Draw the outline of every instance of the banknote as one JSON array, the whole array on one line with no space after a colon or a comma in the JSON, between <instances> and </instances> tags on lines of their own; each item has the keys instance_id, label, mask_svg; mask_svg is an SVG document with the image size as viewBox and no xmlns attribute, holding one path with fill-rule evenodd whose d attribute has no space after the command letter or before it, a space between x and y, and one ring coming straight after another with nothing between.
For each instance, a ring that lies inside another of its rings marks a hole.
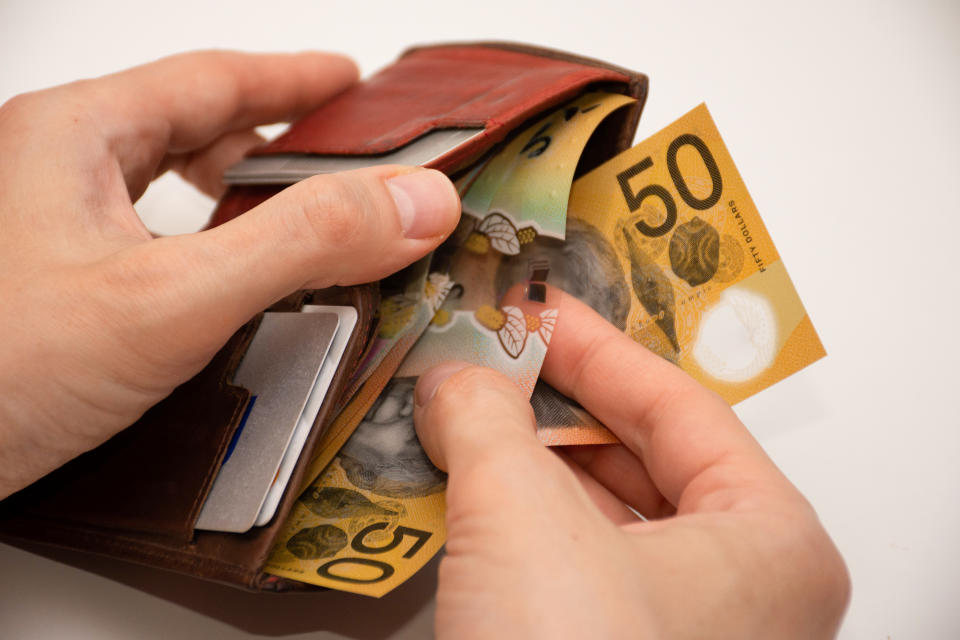
<instances>
[{"instance_id":1,"label":"banknote","mask_svg":"<svg viewBox=\"0 0 960 640\"><path fill-rule=\"evenodd\" d=\"M346 401L353 398L369 377L383 362L392 349L408 334L423 330L424 324L436 311L452 284L445 273L432 270L434 255L430 254L395 274L379 282L381 301L377 312L378 318L377 331L341 397Z\"/></svg>"},{"instance_id":2,"label":"banknote","mask_svg":"<svg viewBox=\"0 0 960 640\"><path fill-rule=\"evenodd\" d=\"M399 279L383 290L396 292L384 298L380 307L381 316L376 336L364 359L362 381L358 385L356 373L353 382L356 391L339 411L334 420L325 430L311 457L306 478L314 479L325 469L378 398L404 358L419 338L453 287L449 274L432 270L436 263L434 256L428 256L398 274Z\"/></svg>"},{"instance_id":3,"label":"banknote","mask_svg":"<svg viewBox=\"0 0 960 640\"><path fill-rule=\"evenodd\" d=\"M458 187L467 189L462 202L466 214L446 245L449 251L450 277L456 284L446 306L434 318L422 341L426 345L415 349L401 367L400 375L414 375L444 360L459 359L498 369L519 382L529 394L533 390L557 317L556 308L528 298L526 309L513 305L498 307L503 292L496 289L496 276L502 272L501 263L520 252L521 246L533 247L547 241L562 242L565 231L570 189L582 151L597 127L613 112L635 101L619 94L588 93L565 105L530 126L479 169L468 173ZM513 284L541 283L549 277L550 261L532 260L513 273Z\"/></svg>"},{"instance_id":4,"label":"banknote","mask_svg":"<svg viewBox=\"0 0 960 640\"><path fill-rule=\"evenodd\" d=\"M463 213L478 219L477 233L471 241L482 245L488 244L501 253L516 254L521 246L540 235L563 240L565 231L565 216L570 189L583 149L601 122L616 110L636 102L632 97L593 91L583 95L555 110L523 131L464 182L470 186L462 198Z\"/></svg>"},{"instance_id":5,"label":"banknote","mask_svg":"<svg viewBox=\"0 0 960 640\"><path fill-rule=\"evenodd\" d=\"M454 358L497 368L515 380L529 394L533 391L556 320L556 308L536 296L549 272L549 263L531 262L517 280L533 293L522 304L499 307L493 280L500 260L519 249L518 229L530 229L522 244L537 244L541 238L563 238L569 191L580 155L596 126L613 110L633 101L620 95L589 94L542 120L457 182L467 213L453 234L433 255L433 266L448 273L443 296L423 296L432 302L430 327L410 350L411 340L426 324L422 306L402 306L416 311L415 321L399 315L396 324L407 329L399 336L381 335L366 359L380 358L361 389L328 428L316 452L307 475L316 479L303 491L277 540L265 569L270 573L336 589L380 597L414 574L445 542L444 476L429 461L419 444L412 423L413 389L417 377L429 367ZM383 300L387 312L396 313L388 296ZM521 176L526 189L516 188ZM470 197L483 189L483 198Z\"/></svg>"},{"instance_id":6,"label":"banknote","mask_svg":"<svg viewBox=\"0 0 960 640\"><path fill-rule=\"evenodd\" d=\"M420 445L413 426L413 377L393 377L344 445L315 481L303 491L288 517L265 566L269 573L321 586L377 597L384 595L413 575L438 552L446 540L444 491L446 484L445 475L433 466Z\"/></svg>"},{"instance_id":7,"label":"banknote","mask_svg":"<svg viewBox=\"0 0 960 640\"><path fill-rule=\"evenodd\" d=\"M570 186L582 151L597 127L613 112L635 101L620 94L590 93L566 104L522 132L496 154L475 165L456 184L463 197L464 215L456 231L435 253L380 284L382 293L379 331L342 398L349 398L325 433L312 458L307 477L316 477L330 462L395 372L401 360L419 337L456 281L463 304L478 320L473 323L479 339L485 339L498 348L491 355L506 354L525 363L523 369L532 373L531 389L546 351L533 340L527 342L526 319L517 308L502 310L496 308L497 296L491 285L499 258L538 238L563 237ZM487 327L480 321L487 317ZM538 333L546 335L546 327Z\"/></svg>"},{"instance_id":8,"label":"banknote","mask_svg":"<svg viewBox=\"0 0 960 640\"><path fill-rule=\"evenodd\" d=\"M412 420L413 390L417 376L433 365L453 358L498 368L531 395L541 440L549 444L615 442L615 438L585 410L537 379L558 315L541 286L544 279L585 301L635 340L672 361L732 403L762 389L824 355L824 351L707 110L702 105L666 129L577 180L562 213L566 220L565 240L540 233L513 252L476 240L479 220L466 218L434 260L449 267L449 294L437 300L431 324L395 367L383 393L347 407L353 411L343 424L358 424L355 430L343 428L326 446L327 463L299 498L266 567L270 573L336 589L380 597L417 572L445 543L444 475L431 464L417 441ZM495 302L516 284L524 285L525 301L500 307ZM457 185L469 194L495 158ZM536 176L530 179L531 192L536 189Z\"/></svg>"},{"instance_id":9,"label":"banknote","mask_svg":"<svg viewBox=\"0 0 960 640\"><path fill-rule=\"evenodd\" d=\"M430 258L430 275L424 279L416 264L402 272L405 284L395 295L386 295L381 306L381 329L346 397L351 398L327 429L312 458L307 476L312 478L321 473L369 409L449 292L455 291L456 315L441 314L432 325L438 330L447 325L439 320L449 317L452 323L445 330L467 344L488 346L485 364L507 371L524 371L519 378L532 390L543 360L555 316L529 318L517 307L498 309L499 294L493 285L499 262L522 244L536 244L554 238L535 231L518 240L515 226L526 224L523 212L537 212L532 228L565 228L570 185L575 175L577 161L595 129L610 114L634 99L617 94L591 93L561 107L517 136L494 156L481 163L457 182L459 189L465 190L464 211L472 202L477 216L464 215L454 233ZM490 211L490 204L510 200L515 209ZM514 282L526 281L531 276L529 264ZM526 189L516 190L516 176L523 176ZM500 187L512 190L509 199L500 197ZM422 303L415 294L418 290L425 291ZM441 351L452 354L452 346ZM482 191L480 199L472 195Z\"/></svg>"},{"instance_id":10,"label":"banknote","mask_svg":"<svg viewBox=\"0 0 960 640\"><path fill-rule=\"evenodd\" d=\"M335 421L325 435L314 464L327 462L315 480L303 491L287 520L265 568L268 573L335 589L380 597L416 573L445 543L445 475L434 467L418 442L413 423L413 389L419 375L439 362L456 359L499 369L530 394L537 379L554 326L557 308L535 294L515 305L496 308L491 304L462 309L471 282L454 284L422 337L413 345L382 392L369 405L361 402L364 390ZM451 276L471 276L458 261L451 270ZM528 276L543 278L543 264L534 265ZM536 292L539 281L527 279L527 290ZM379 368L366 384L377 382ZM475 272L486 275L485 283L489 291L489 272ZM355 412L362 410L366 412L358 421Z\"/></svg>"},{"instance_id":11,"label":"banknote","mask_svg":"<svg viewBox=\"0 0 960 640\"><path fill-rule=\"evenodd\" d=\"M544 321L527 336L529 358L511 356L501 347L497 334L475 320L473 312L457 310L456 286L436 315L448 317L443 326L432 325L409 351L394 376L316 480L303 491L286 522L264 570L269 573L335 589L380 597L408 579L436 554L446 541L444 493L447 477L431 463L417 439L413 421L414 387L418 376L434 365L454 358L499 369L525 389L528 396L532 392L549 339L549 323ZM535 324L530 318L554 318L556 309L548 301L527 300L505 312L525 315L524 323Z\"/></svg>"},{"instance_id":12,"label":"banknote","mask_svg":"<svg viewBox=\"0 0 960 640\"><path fill-rule=\"evenodd\" d=\"M788 376L825 355L825 351L750 196L705 105L700 105L668 127L578 179L571 189L565 242L545 238L500 261L496 278L497 293L504 293L531 260L549 260L552 266L550 282L587 303L633 339L676 364L733 404ZM612 436L584 410L543 384L532 397L542 441L552 444L582 444L611 441Z\"/></svg>"}]
</instances>

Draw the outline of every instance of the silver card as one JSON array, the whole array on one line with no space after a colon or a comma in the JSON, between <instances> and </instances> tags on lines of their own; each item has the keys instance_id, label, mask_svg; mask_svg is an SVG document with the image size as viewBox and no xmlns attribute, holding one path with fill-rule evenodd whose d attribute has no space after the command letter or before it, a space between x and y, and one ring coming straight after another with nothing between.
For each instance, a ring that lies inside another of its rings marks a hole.
<instances>
[{"instance_id":1,"label":"silver card","mask_svg":"<svg viewBox=\"0 0 960 640\"><path fill-rule=\"evenodd\" d=\"M224 175L224 182L228 184L265 184L288 185L315 175L390 164L421 166L441 157L483 132L482 128L442 129L429 132L395 151L377 155L322 155L280 154L249 157L227 169Z\"/></svg>"},{"instance_id":2,"label":"silver card","mask_svg":"<svg viewBox=\"0 0 960 640\"><path fill-rule=\"evenodd\" d=\"M340 319L336 313L265 313L263 320L235 374L234 383L251 391L251 406L233 441L199 515L196 528L215 531L244 532L253 526L269 491L337 330Z\"/></svg>"},{"instance_id":3,"label":"silver card","mask_svg":"<svg viewBox=\"0 0 960 640\"><path fill-rule=\"evenodd\" d=\"M301 313L336 313L339 318L339 326L297 426L285 452L278 471L260 511L255 526L263 526L273 518L294 468L300 457L305 443L309 435L345 352L348 343L358 320L358 312L353 306L304 305Z\"/></svg>"}]
</instances>

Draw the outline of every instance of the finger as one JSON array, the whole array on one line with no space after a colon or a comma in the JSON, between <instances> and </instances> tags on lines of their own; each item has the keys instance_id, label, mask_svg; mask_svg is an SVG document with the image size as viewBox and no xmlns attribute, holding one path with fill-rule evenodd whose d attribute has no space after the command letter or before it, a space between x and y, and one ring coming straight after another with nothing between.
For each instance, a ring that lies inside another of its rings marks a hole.
<instances>
[{"instance_id":1,"label":"finger","mask_svg":"<svg viewBox=\"0 0 960 640\"><path fill-rule=\"evenodd\" d=\"M651 478L642 461L631 451L621 444L611 445L583 445L560 447L560 451L587 474L619 500L635 509L648 518L655 519L673 516L676 511L675 506L665 499Z\"/></svg>"},{"instance_id":2,"label":"finger","mask_svg":"<svg viewBox=\"0 0 960 640\"><path fill-rule=\"evenodd\" d=\"M429 170L389 166L314 177L292 186L248 212L220 226L200 233L157 239L122 251L107 266L119 300L129 298L128 304L149 307L132 311L135 317L151 317L157 326L156 335L170 335L171 348L182 354L194 350L211 355L235 329L259 311L297 289L346 285L377 280L411 263L435 248L455 227L459 217L459 199L452 184L442 173ZM130 288L130 296L123 296L124 287Z\"/></svg>"},{"instance_id":3,"label":"finger","mask_svg":"<svg viewBox=\"0 0 960 640\"><path fill-rule=\"evenodd\" d=\"M426 453L437 466L449 473L448 502L453 517L465 512L493 515L519 525L534 515L530 512L547 513L559 519L571 518L574 513L583 518L587 512L596 513L596 509L573 474L562 461L539 442L535 434L535 422L531 406L519 387L502 374L490 369L454 362L437 366L420 377L415 393L415 422L418 435Z\"/></svg>"},{"instance_id":4,"label":"finger","mask_svg":"<svg viewBox=\"0 0 960 640\"><path fill-rule=\"evenodd\" d=\"M642 521L631 509L626 506L625 502L607 488L577 462L574 457L561 450L553 449L554 454L558 456L568 467L580 483L584 490L596 506L610 521L619 526L631 525Z\"/></svg>"},{"instance_id":5,"label":"finger","mask_svg":"<svg viewBox=\"0 0 960 640\"><path fill-rule=\"evenodd\" d=\"M103 77L102 95L118 110L140 109L140 123L154 121L165 129L162 142L175 153L204 146L226 131L247 129L260 124L288 120L311 109L355 82L358 74L356 65L344 56L315 52L288 54L252 54L228 51L203 51L177 55ZM114 132L119 141L128 130L119 129Z\"/></svg>"},{"instance_id":6,"label":"finger","mask_svg":"<svg viewBox=\"0 0 960 640\"><path fill-rule=\"evenodd\" d=\"M111 75L66 87L81 95L119 162L133 198L137 198L154 174L158 164L167 152L182 153L204 147L227 132L248 129L260 124L289 120L315 107L355 82L358 72L353 62L341 56L313 52L294 54L250 54L222 51L207 51L177 55Z\"/></svg>"},{"instance_id":7,"label":"finger","mask_svg":"<svg viewBox=\"0 0 960 640\"><path fill-rule=\"evenodd\" d=\"M722 398L703 387L677 367L634 342L591 309L571 296L561 296L559 317L542 370L543 377L562 393L574 398L617 435L630 451L639 457L660 493L681 512L732 508L752 504L760 497L796 499L799 495L776 468Z\"/></svg>"},{"instance_id":8,"label":"finger","mask_svg":"<svg viewBox=\"0 0 960 640\"><path fill-rule=\"evenodd\" d=\"M224 170L242 160L251 149L264 143L264 139L253 130L243 130L225 134L205 147L185 154L170 154L157 172L157 176L169 170L173 170L203 193L215 199L221 197L226 189L223 179Z\"/></svg>"},{"instance_id":9,"label":"finger","mask_svg":"<svg viewBox=\"0 0 960 640\"><path fill-rule=\"evenodd\" d=\"M580 445L556 448L568 461L573 462L581 474L589 476L619 501L630 506L649 518L659 518L673 515L676 510L673 504L666 500L653 482L639 457L621 444L605 444L596 446ZM518 283L508 290L501 301L501 305L518 305L527 314L538 316L544 305L529 299L530 283ZM548 287L546 291L546 306L560 309L567 294L554 287ZM558 315L557 322L563 322L565 317Z\"/></svg>"}]
</instances>

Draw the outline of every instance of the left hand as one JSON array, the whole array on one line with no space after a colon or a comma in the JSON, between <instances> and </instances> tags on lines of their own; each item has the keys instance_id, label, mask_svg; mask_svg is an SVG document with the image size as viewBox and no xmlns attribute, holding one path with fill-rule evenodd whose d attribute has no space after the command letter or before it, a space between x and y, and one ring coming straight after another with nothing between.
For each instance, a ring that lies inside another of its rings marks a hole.
<instances>
[{"instance_id":1,"label":"left hand","mask_svg":"<svg viewBox=\"0 0 960 640\"><path fill-rule=\"evenodd\" d=\"M202 233L153 239L132 206L153 178L171 168L214 198L222 194L221 173L261 141L253 127L296 117L356 82L357 71L351 60L328 54L268 55L209 52L177 56L105 77L15 97L0 108L0 409L0 499L133 423L143 412L202 369L233 332L256 313L294 290L381 279L431 251L455 228L460 202L448 178L435 171L390 166L316 177L300 182L232 221Z\"/></svg>"}]
</instances>

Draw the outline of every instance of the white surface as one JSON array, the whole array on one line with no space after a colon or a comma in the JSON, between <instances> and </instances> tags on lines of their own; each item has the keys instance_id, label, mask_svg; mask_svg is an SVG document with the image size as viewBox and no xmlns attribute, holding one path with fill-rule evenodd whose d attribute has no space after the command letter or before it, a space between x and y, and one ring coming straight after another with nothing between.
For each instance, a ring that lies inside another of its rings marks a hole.
<instances>
[{"instance_id":1,"label":"white surface","mask_svg":"<svg viewBox=\"0 0 960 640\"><path fill-rule=\"evenodd\" d=\"M774 9L771 3L510 2L442 3L201 2L53 2L2 0L0 9L0 101L18 92L115 70L172 52L202 47L284 50L323 48L352 54L368 74L414 43L463 39L512 39L562 48L644 71L651 78L651 94L637 135L644 137L706 100L830 354L828 358L740 405L737 411L779 464L815 505L849 563L855 588L841 638L960 638L960 609L955 605L960 541L960 420L955 409L958 345L957 263L960 102L960 5L956 2L793 2ZM136 588L0 546L0 635L19 638L250 637L254 634L362 638L427 636L431 622L430 574L418 576L416 585L378 603L344 595L287 598L252 596L104 561L85 561ZM139 208L152 228L168 233L199 227L210 204L165 177L147 195Z\"/></svg>"}]
</instances>

